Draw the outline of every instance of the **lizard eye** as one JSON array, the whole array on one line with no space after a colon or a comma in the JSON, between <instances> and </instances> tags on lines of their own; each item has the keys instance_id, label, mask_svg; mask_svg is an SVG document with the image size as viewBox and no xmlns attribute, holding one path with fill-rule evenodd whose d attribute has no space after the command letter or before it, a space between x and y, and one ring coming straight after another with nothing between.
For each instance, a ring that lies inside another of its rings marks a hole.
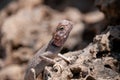
<instances>
[{"instance_id":1,"label":"lizard eye","mask_svg":"<svg viewBox=\"0 0 120 80\"><path fill-rule=\"evenodd\" d=\"M62 26L58 29L60 30L64 30L64 27Z\"/></svg>"}]
</instances>

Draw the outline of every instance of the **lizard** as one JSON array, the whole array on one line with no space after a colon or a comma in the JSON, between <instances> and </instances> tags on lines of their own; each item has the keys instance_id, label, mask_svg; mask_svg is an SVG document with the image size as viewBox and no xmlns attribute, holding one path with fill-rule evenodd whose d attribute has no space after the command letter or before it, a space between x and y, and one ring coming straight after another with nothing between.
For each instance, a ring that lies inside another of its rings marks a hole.
<instances>
[{"instance_id":1,"label":"lizard","mask_svg":"<svg viewBox=\"0 0 120 80\"><path fill-rule=\"evenodd\" d=\"M59 22L55 31L52 36L52 38L47 45L46 45L36 53L30 61L29 61L27 69L25 75L24 80L36 80L37 76L44 70L45 66L52 65L50 64L55 64L55 61L53 59L58 56L69 62L69 60L64 56L59 53L63 47L63 46L67 39L73 27L73 23L71 21L65 20L63 20Z\"/></svg>"}]
</instances>

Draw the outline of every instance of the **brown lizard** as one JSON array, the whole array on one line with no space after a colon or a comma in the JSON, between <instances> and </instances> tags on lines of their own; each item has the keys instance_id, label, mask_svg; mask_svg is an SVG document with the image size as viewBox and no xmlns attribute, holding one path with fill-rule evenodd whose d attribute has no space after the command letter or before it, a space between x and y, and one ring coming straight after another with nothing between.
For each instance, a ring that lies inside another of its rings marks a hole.
<instances>
[{"instance_id":1,"label":"brown lizard","mask_svg":"<svg viewBox=\"0 0 120 80\"><path fill-rule=\"evenodd\" d=\"M55 63L54 60L51 59L53 59L57 56L59 56L63 58L64 58L64 60L68 61L68 59L60 54L59 53L61 50L63 46L69 35L69 34L71 31L73 27L73 25L71 21L66 20L62 20L58 25L55 32L54 33L52 38L48 44L38 51L35 55L32 60L31 59L28 65L28 68L27 68L24 80L36 80L37 76L44 70L45 66L50 65Z\"/></svg>"}]
</instances>

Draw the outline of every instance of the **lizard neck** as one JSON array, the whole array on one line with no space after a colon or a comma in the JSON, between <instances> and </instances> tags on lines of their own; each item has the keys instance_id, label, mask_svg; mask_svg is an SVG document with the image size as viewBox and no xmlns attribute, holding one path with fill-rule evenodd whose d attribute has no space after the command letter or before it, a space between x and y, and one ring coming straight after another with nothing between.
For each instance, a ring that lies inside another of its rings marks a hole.
<instances>
[{"instance_id":1,"label":"lizard neck","mask_svg":"<svg viewBox=\"0 0 120 80\"><path fill-rule=\"evenodd\" d=\"M46 49L46 51L49 51L55 54L57 54L61 51L62 47L62 46L59 47L53 44L53 40L51 40L48 45Z\"/></svg>"}]
</instances>

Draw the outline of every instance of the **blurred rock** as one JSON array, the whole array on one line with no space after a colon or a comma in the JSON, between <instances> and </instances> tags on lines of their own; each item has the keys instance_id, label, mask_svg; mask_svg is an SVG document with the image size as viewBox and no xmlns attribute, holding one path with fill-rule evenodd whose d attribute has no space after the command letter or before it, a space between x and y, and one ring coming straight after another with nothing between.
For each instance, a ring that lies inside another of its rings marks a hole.
<instances>
[{"instance_id":1,"label":"blurred rock","mask_svg":"<svg viewBox=\"0 0 120 80\"><path fill-rule=\"evenodd\" d=\"M49 38L49 34L47 34L47 28L50 26L46 25L48 24L44 25L40 22L42 21L44 16L46 12L45 8L40 8L42 9L37 8L32 10L30 9L24 9L19 11L21 12L19 12L15 15L5 20L7 21L3 24L2 31L6 40L8 40L13 41L11 42L15 45L21 44L20 45L33 47L37 41L42 42L42 41L46 42L45 41L50 39L46 39ZM47 37L46 38L44 33L44 39L43 37L39 37L45 32ZM10 29L10 33L9 35L9 31ZM41 26L42 25L44 26Z\"/></svg>"},{"instance_id":2,"label":"blurred rock","mask_svg":"<svg viewBox=\"0 0 120 80\"><path fill-rule=\"evenodd\" d=\"M32 58L33 52L31 49L27 48L23 47L25 48L20 48L16 51L13 52L13 56L12 57L13 63L18 64L22 64L27 62Z\"/></svg>"},{"instance_id":3,"label":"blurred rock","mask_svg":"<svg viewBox=\"0 0 120 80\"><path fill-rule=\"evenodd\" d=\"M43 0L19 0L19 3L20 7L24 7L25 9L25 7L30 8L32 8L38 5L42 4Z\"/></svg>"},{"instance_id":4,"label":"blurred rock","mask_svg":"<svg viewBox=\"0 0 120 80\"><path fill-rule=\"evenodd\" d=\"M95 0L95 4L105 15L108 22L108 24L113 25L119 25L120 23L120 10L119 12L120 5L120 1L118 0Z\"/></svg>"},{"instance_id":5,"label":"blurred rock","mask_svg":"<svg viewBox=\"0 0 120 80\"><path fill-rule=\"evenodd\" d=\"M90 24L99 22L103 20L104 20L104 14L98 11L93 11L95 12L88 13L82 16L84 16L83 20L84 18L84 21Z\"/></svg>"},{"instance_id":6,"label":"blurred rock","mask_svg":"<svg viewBox=\"0 0 120 80\"><path fill-rule=\"evenodd\" d=\"M0 80L23 80L22 76L21 72L22 74L22 68L20 66L16 65L13 65L9 66L1 70L0 71Z\"/></svg>"}]
</instances>

